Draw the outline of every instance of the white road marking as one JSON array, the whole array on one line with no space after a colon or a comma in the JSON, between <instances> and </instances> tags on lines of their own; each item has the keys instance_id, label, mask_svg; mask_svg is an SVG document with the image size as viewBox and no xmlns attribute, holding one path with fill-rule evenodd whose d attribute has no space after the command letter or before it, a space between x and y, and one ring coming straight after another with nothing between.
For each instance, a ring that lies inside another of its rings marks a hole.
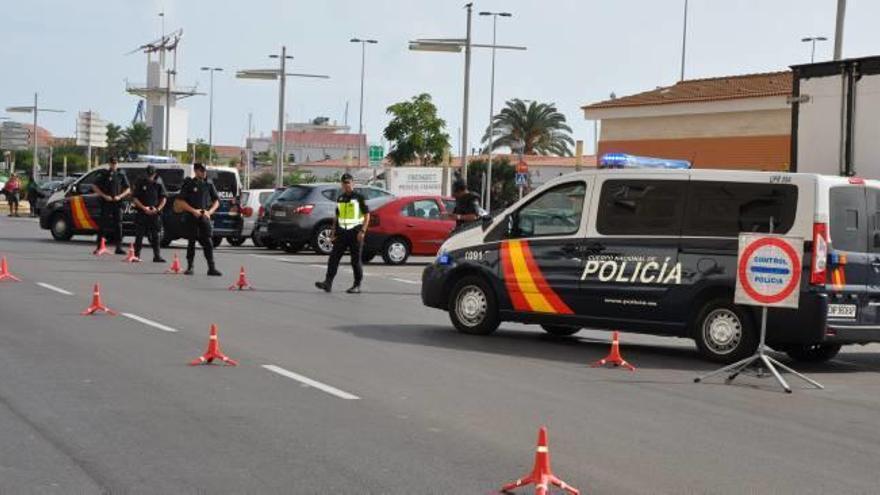
<instances>
[{"instance_id":1,"label":"white road marking","mask_svg":"<svg viewBox=\"0 0 880 495\"><path fill-rule=\"evenodd\" d=\"M360 397L314 380L274 365L262 365L263 368L280 375L294 380L306 385L320 390L324 392L342 399L349 400L359 400Z\"/></svg>"},{"instance_id":2,"label":"white road marking","mask_svg":"<svg viewBox=\"0 0 880 495\"><path fill-rule=\"evenodd\" d=\"M174 333L178 332L178 330L142 317L134 314L128 313L120 313L125 317L153 327L166 332Z\"/></svg>"},{"instance_id":3,"label":"white road marking","mask_svg":"<svg viewBox=\"0 0 880 495\"><path fill-rule=\"evenodd\" d=\"M319 268L322 269L326 268L326 265L316 264L309 264L308 266L315 268Z\"/></svg>"},{"instance_id":4,"label":"white road marking","mask_svg":"<svg viewBox=\"0 0 880 495\"><path fill-rule=\"evenodd\" d=\"M395 281L409 284L413 284L417 285L421 283L422 282L392 277L388 279Z\"/></svg>"},{"instance_id":5,"label":"white road marking","mask_svg":"<svg viewBox=\"0 0 880 495\"><path fill-rule=\"evenodd\" d=\"M63 289L46 283L38 282L37 285L52 291L65 295L73 295L73 293Z\"/></svg>"}]
</instances>

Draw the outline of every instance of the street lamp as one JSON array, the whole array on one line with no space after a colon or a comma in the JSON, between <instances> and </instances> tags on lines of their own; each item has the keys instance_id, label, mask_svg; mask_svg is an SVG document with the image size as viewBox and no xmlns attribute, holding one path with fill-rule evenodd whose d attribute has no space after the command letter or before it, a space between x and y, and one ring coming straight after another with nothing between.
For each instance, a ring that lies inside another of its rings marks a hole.
<instances>
[{"instance_id":1,"label":"street lamp","mask_svg":"<svg viewBox=\"0 0 880 495\"><path fill-rule=\"evenodd\" d=\"M366 44L377 44L378 40L353 38L349 42L356 43L360 43L362 48L362 58L361 71L360 92L359 121L358 133L359 137L363 134L363 113L364 91L365 67L365 50ZM362 166L362 152L360 144L358 146L358 167Z\"/></svg>"},{"instance_id":2,"label":"street lamp","mask_svg":"<svg viewBox=\"0 0 880 495\"><path fill-rule=\"evenodd\" d=\"M488 157L486 197L485 198L484 209L491 214L492 164L494 137L494 105L496 48L495 47L497 40L496 34L498 17L512 17L512 14L507 12L492 12L484 11L479 14L481 16L492 16L493 20L492 57L491 69L490 98L489 131Z\"/></svg>"},{"instance_id":3,"label":"street lamp","mask_svg":"<svg viewBox=\"0 0 880 495\"><path fill-rule=\"evenodd\" d=\"M811 47L811 63L813 63L815 58L815 49L817 41L827 41L827 37L821 36L816 36L814 37L805 37L800 40L803 42L810 42L812 46Z\"/></svg>"},{"instance_id":4,"label":"street lamp","mask_svg":"<svg viewBox=\"0 0 880 495\"><path fill-rule=\"evenodd\" d=\"M321 75L290 73L286 73L286 61L294 57L287 55L286 46L282 46L280 55L276 54L269 55L269 58L280 59L280 69L264 69L242 70L236 73L236 78L247 79L274 80L279 80L279 94L278 127L279 139L277 148L276 173L276 187L283 187L284 141L284 117L286 82L286 77L300 77L329 79L329 76Z\"/></svg>"},{"instance_id":5,"label":"street lamp","mask_svg":"<svg viewBox=\"0 0 880 495\"><path fill-rule=\"evenodd\" d=\"M419 39L409 42L409 49L413 51L447 52L452 53L460 53L464 48L465 54L463 112L461 148L461 155L460 159L463 177L467 183L467 154L469 93L470 59L471 48L492 48L514 50L526 50L526 47L495 45L475 44L471 43L471 32L472 2L465 5L467 12L467 23L466 38L439 38Z\"/></svg>"},{"instance_id":6,"label":"street lamp","mask_svg":"<svg viewBox=\"0 0 880 495\"><path fill-rule=\"evenodd\" d=\"M680 81L684 81L685 71L686 45L687 35L688 6L688 0L684 1L683 25L682 44L682 48L680 70Z\"/></svg>"},{"instance_id":7,"label":"street lamp","mask_svg":"<svg viewBox=\"0 0 880 495\"><path fill-rule=\"evenodd\" d=\"M32 172L35 178L38 177L39 171L38 148L38 113L41 112L65 113L63 110L50 109L38 107L38 94L34 93L34 104L30 106L7 107L6 112L27 113L33 113L33 132L32 136L33 140L33 167Z\"/></svg>"},{"instance_id":8,"label":"street lamp","mask_svg":"<svg viewBox=\"0 0 880 495\"><path fill-rule=\"evenodd\" d=\"M214 73L216 72L223 71L223 68L217 67L209 67L201 67L201 70L209 72L210 76L209 112L209 157L208 162L213 164L213 136L212 132L213 120L213 105L214 83Z\"/></svg>"}]
</instances>

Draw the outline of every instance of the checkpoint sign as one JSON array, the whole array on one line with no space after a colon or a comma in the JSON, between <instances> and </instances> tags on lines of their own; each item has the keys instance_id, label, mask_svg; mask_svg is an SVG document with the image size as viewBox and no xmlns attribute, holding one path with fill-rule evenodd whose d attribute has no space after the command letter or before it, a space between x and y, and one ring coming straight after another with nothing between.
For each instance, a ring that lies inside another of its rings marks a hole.
<instances>
[{"instance_id":1,"label":"checkpoint sign","mask_svg":"<svg viewBox=\"0 0 880 495\"><path fill-rule=\"evenodd\" d=\"M802 252L803 240L799 238L760 234L740 234L736 282L735 303L739 304L772 307L798 308L802 267Z\"/></svg>"}]
</instances>

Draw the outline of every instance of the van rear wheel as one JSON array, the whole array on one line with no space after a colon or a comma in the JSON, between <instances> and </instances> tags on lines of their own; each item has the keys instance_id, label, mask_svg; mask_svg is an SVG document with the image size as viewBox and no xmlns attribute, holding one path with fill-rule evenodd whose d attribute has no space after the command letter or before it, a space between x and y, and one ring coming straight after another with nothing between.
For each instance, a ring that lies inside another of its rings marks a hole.
<instances>
[{"instance_id":1,"label":"van rear wheel","mask_svg":"<svg viewBox=\"0 0 880 495\"><path fill-rule=\"evenodd\" d=\"M823 344L788 346L785 350L789 357L797 361L804 362L818 363L827 361L834 358L841 349L841 344L829 344L825 343Z\"/></svg>"},{"instance_id":2,"label":"van rear wheel","mask_svg":"<svg viewBox=\"0 0 880 495\"><path fill-rule=\"evenodd\" d=\"M495 331L500 323L497 304L495 296L488 284L482 278L475 276L466 276L457 282L450 293L449 308L450 319L457 330L466 334L481 335L487 335Z\"/></svg>"},{"instance_id":3,"label":"van rear wheel","mask_svg":"<svg viewBox=\"0 0 880 495\"><path fill-rule=\"evenodd\" d=\"M562 325L550 325L542 324L541 327L548 333L555 336L569 336L573 335L577 333L582 329L578 326Z\"/></svg>"},{"instance_id":4,"label":"van rear wheel","mask_svg":"<svg viewBox=\"0 0 880 495\"><path fill-rule=\"evenodd\" d=\"M751 317L741 308L728 299L718 298L704 304L693 323L692 332L698 349L702 356L711 361L722 363L732 363L749 356L756 351L758 343L758 334Z\"/></svg>"}]
</instances>

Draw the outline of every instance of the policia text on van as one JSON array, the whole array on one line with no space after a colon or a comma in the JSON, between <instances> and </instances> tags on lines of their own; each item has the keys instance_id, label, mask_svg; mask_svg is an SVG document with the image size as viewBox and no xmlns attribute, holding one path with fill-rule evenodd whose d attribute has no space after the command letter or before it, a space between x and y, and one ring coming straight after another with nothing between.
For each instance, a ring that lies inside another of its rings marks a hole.
<instances>
[{"instance_id":1,"label":"policia text on van","mask_svg":"<svg viewBox=\"0 0 880 495\"><path fill-rule=\"evenodd\" d=\"M770 309L767 343L797 359L819 361L833 358L842 344L880 341L880 182L815 175L728 171L627 169L580 172L561 177L529 195L480 229L470 229L448 239L436 260L423 273L422 299L426 305L448 311L455 326L465 333L489 334L504 320L541 324L551 334L572 335L584 326L694 338L702 355L714 361L733 362L753 353L758 339L758 314L755 308L733 305L739 232L768 232L770 218L774 219L774 232L804 238L804 262L799 309Z\"/></svg>"}]
</instances>

